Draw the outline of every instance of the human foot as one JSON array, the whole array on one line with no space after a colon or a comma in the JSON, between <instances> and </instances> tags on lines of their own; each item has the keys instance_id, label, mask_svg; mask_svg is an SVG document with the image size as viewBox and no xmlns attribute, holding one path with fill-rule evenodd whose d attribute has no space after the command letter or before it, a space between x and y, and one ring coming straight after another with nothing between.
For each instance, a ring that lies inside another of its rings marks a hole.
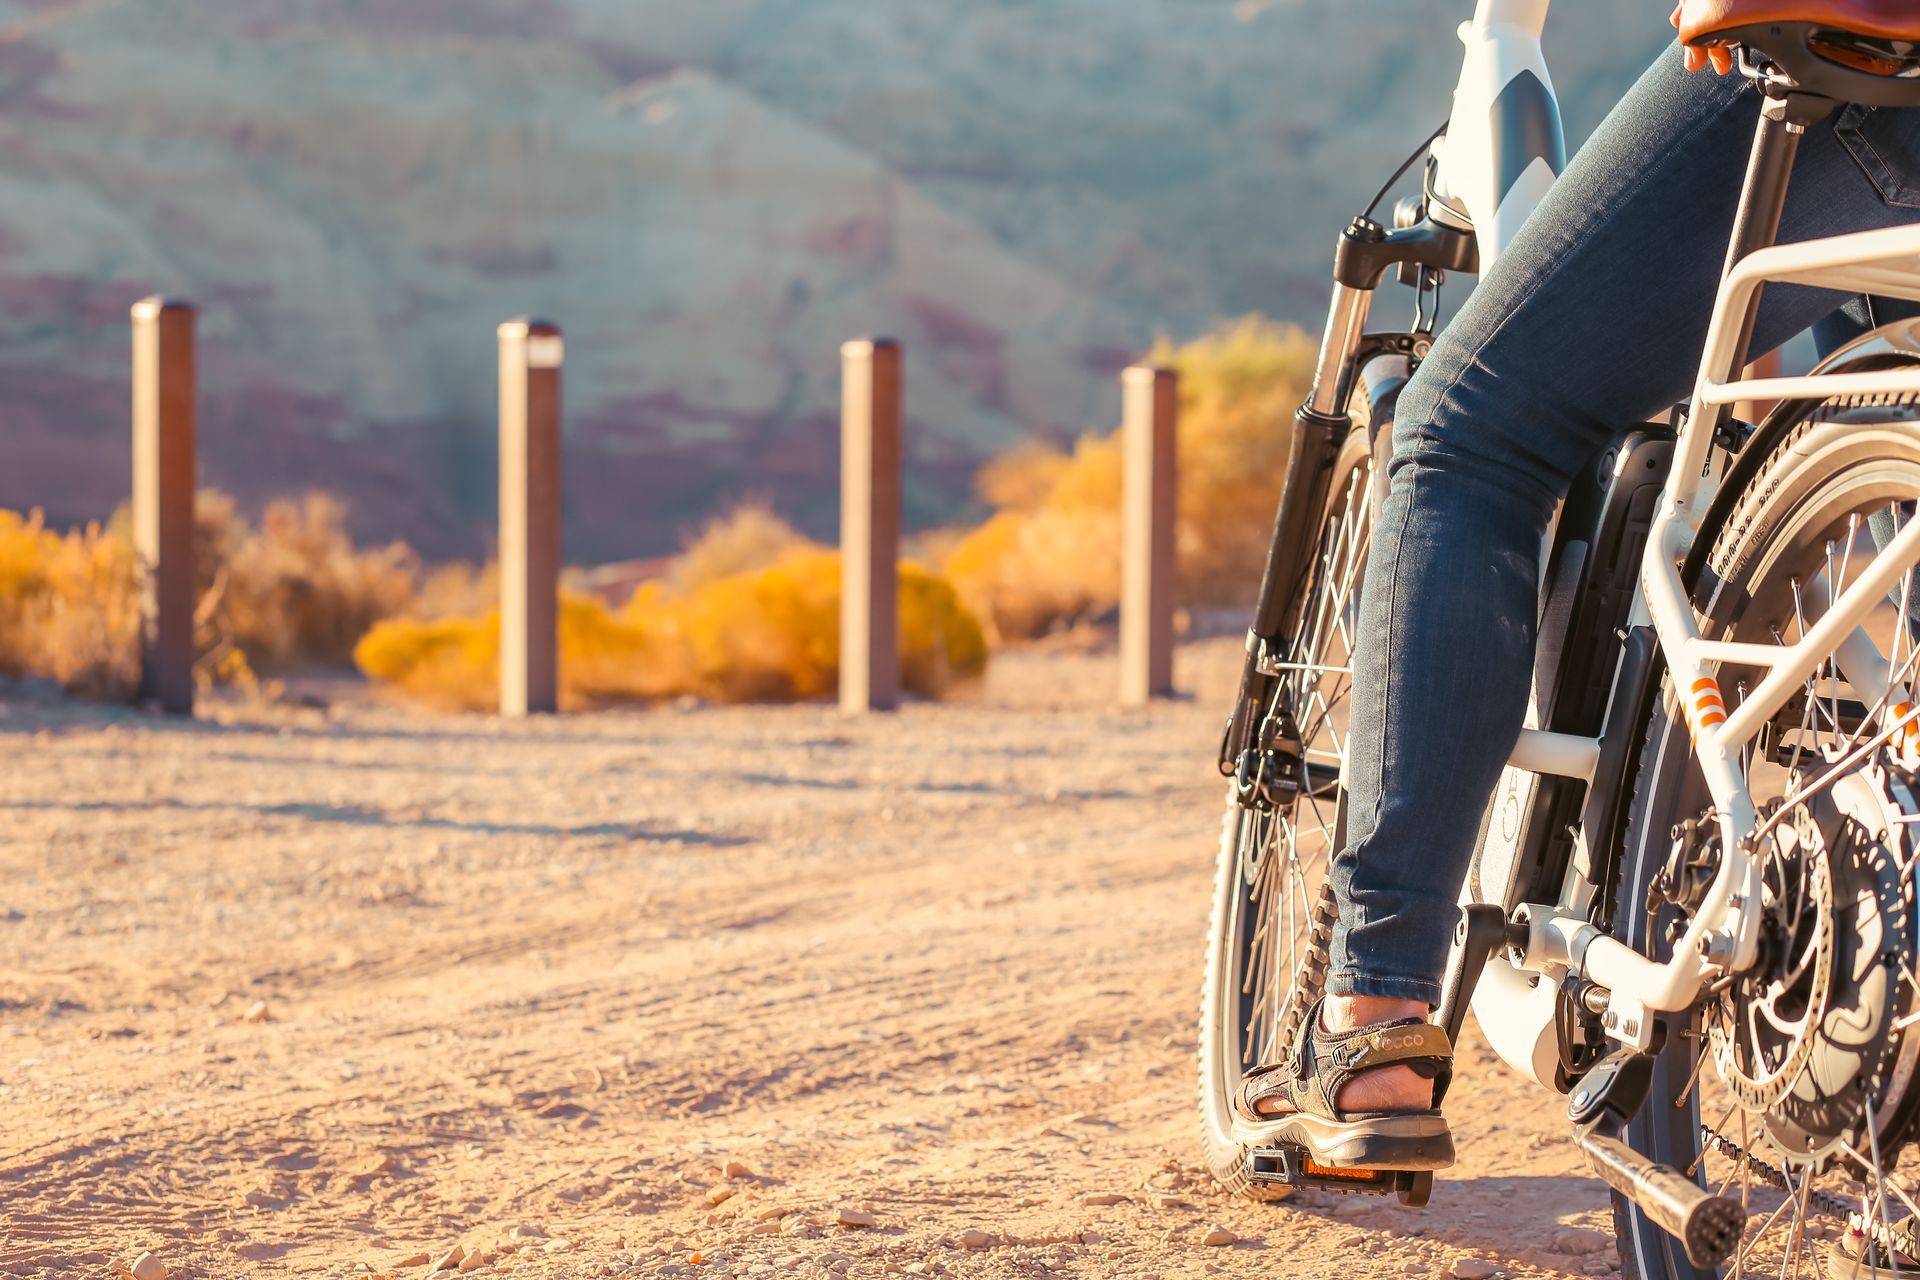
<instances>
[{"instance_id":1,"label":"human foot","mask_svg":"<svg viewBox=\"0 0 1920 1280\"><path fill-rule=\"evenodd\" d=\"M1344 1112L1423 1111L1433 1107L1433 1082L1404 1065L1386 1065L1353 1077L1339 1091L1334 1105ZM1412 1018L1424 1021L1432 1014L1425 1002L1372 996L1345 996L1328 994L1321 1003L1320 1027L1328 1033L1347 1032ZM1283 1116L1295 1110L1285 1097L1274 1095L1261 1098L1254 1104L1262 1116Z\"/></svg>"}]
</instances>

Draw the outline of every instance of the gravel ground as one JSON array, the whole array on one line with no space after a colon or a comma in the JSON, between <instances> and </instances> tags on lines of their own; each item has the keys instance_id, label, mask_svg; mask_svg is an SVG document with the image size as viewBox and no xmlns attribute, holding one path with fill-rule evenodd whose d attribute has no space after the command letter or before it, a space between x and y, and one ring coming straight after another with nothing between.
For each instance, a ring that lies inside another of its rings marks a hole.
<instances>
[{"instance_id":1,"label":"gravel ground","mask_svg":"<svg viewBox=\"0 0 1920 1280\"><path fill-rule=\"evenodd\" d=\"M195 724L58 701L0 702L0 941L0 1275L101 1277L149 1252L176 1277L418 1276L458 1248L477 1275L1198 1277L1609 1274L1606 1199L1566 1140L1558 1102L1499 1069L1473 1039L1450 1107L1466 1153L1425 1210L1308 1194L1273 1207L1218 1196L1198 1163L1192 1108L1192 1033L1219 788L1210 760L1239 651L1223 639L1182 649L1182 699L1134 714L1110 708L1111 656L1041 652L1003 656L987 684L961 701L856 721L824 707L660 709L509 723L352 702L327 708L217 706Z\"/></svg>"}]
</instances>

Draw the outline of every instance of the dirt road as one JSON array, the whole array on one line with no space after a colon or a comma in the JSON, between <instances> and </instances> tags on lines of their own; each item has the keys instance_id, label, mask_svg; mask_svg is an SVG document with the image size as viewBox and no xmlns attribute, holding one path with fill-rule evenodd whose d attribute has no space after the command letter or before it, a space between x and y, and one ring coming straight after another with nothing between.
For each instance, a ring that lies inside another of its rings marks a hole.
<instances>
[{"instance_id":1,"label":"dirt road","mask_svg":"<svg viewBox=\"0 0 1920 1280\"><path fill-rule=\"evenodd\" d=\"M178 1277L419 1276L458 1245L482 1276L1200 1276L1607 1275L1605 1197L1565 1141L1557 1103L1496 1069L1475 1041L1452 1110L1467 1156L1424 1211L1322 1196L1262 1207L1217 1197L1197 1163L1192 1114L1192 1027L1219 789L1208 764L1238 647L1229 640L1184 649L1180 681L1197 696L1141 714L1107 709L1110 658L1016 654L968 701L853 722L824 707L663 710L507 723L376 707L217 710L217 721L177 725L108 708L0 702L0 1275L101 1276L149 1250Z\"/></svg>"}]
</instances>

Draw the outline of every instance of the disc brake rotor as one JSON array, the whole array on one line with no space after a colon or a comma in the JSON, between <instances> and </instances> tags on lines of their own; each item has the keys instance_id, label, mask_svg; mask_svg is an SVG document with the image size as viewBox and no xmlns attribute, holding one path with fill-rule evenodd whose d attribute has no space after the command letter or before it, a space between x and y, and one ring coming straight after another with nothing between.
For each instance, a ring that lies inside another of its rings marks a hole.
<instances>
[{"instance_id":1,"label":"disc brake rotor","mask_svg":"<svg viewBox=\"0 0 1920 1280\"><path fill-rule=\"evenodd\" d=\"M1894 1150L1910 1136L1920 1094L1913 1086L1920 1059L1920 1028L1903 1025L1915 1007L1917 985L1910 965L1916 940L1913 895L1906 875L1908 831L1903 819L1916 812L1913 790L1899 770L1877 763L1853 771L1809 798L1789 801L1798 811L1776 827L1767 869L1761 961L1724 993L1708 1035L1715 1065L1740 1106L1758 1122L1788 1165L1819 1169L1848 1147L1857 1155L1875 1148L1890 1168Z\"/></svg>"},{"instance_id":2,"label":"disc brake rotor","mask_svg":"<svg viewBox=\"0 0 1920 1280\"><path fill-rule=\"evenodd\" d=\"M1816 1032L1827 1012L1833 976L1832 875L1824 840L1807 806L1797 806L1792 820L1778 828L1765 882L1765 933L1762 962L1727 993L1723 1003L1731 1017L1714 1022L1711 1037L1715 1065L1735 1098L1749 1113L1763 1114L1783 1099L1802 1077L1816 1045Z\"/></svg>"}]
</instances>

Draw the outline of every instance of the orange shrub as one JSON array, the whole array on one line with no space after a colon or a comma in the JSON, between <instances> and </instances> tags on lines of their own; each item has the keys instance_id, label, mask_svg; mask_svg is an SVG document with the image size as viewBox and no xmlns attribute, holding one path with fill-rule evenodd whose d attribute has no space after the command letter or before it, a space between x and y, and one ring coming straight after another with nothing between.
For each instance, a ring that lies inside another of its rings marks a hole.
<instances>
[{"instance_id":1,"label":"orange shrub","mask_svg":"<svg viewBox=\"0 0 1920 1280\"><path fill-rule=\"evenodd\" d=\"M689 695L725 702L805 700L830 694L838 679L840 565L836 553L804 547L761 569L721 577L684 596L659 583L646 584L617 612L593 597L563 597L559 637L562 704L571 707ZM497 706L499 618L491 615L424 621L389 621L374 626L355 651L363 672L420 699L447 707L486 709ZM988 656L980 626L945 581L914 565L903 565L900 584L903 679L910 691L936 698L955 682L980 675Z\"/></svg>"},{"instance_id":2,"label":"orange shrub","mask_svg":"<svg viewBox=\"0 0 1920 1280\"><path fill-rule=\"evenodd\" d=\"M111 698L130 697L137 687L139 620L131 542L94 524L63 534L47 530L38 510L26 516L0 509L0 675L49 678L82 695Z\"/></svg>"},{"instance_id":3,"label":"orange shrub","mask_svg":"<svg viewBox=\"0 0 1920 1280\"><path fill-rule=\"evenodd\" d=\"M1180 595L1183 603L1207 605L1241 603L1256 590L1288 451L1290 418L1310 379L1315 347L1310 337L1297 329L1248 316L1178 348L1163 338L1148 359L1180 371L1178 524L1176 538ZM989 464L979 476L978 493L997 512L949 551L942 565L963 598L999 638L1028 638L1056 625L1108 612L1118 604L1121 470L1117 431L1084 437L1068 452L1029 444Z\"/></svg>"},{"instance_id":4,"label":"orange shrub","mask_svg":"<svg viewBox=\"0 0 1920 1280\"><path fill-rule=\"evenodd\" d=\"M450 709L497 705L500 620L497 610L480 617L453 617L431 620L406 619L377 622L354 647L355 665L371 679L386 682L423 701Z\"/></svg>"},{"instance_id":5,"label":"orange shrub","mask_svg":"<svg viewBox=\"0 0 1920 1280\"><path fill-rule=\"evenodd\" d=\"M253 684L255 671L345 661L370 622L406 608L413 598L414 560L402 543L378 550L356 549L344 532L341 504L324 494L270 505L258 530L240 517L228 496L207 490L197 495L195 539L199 594L196 610L196 675L201 684ZM46 677L85 697L129 698L137 689L139 632L135 563L128 513L122 508L104 528L96 523L63 534L46 529L40 516L0 510L0 674Z\"/></svg>"}]
</instances>

